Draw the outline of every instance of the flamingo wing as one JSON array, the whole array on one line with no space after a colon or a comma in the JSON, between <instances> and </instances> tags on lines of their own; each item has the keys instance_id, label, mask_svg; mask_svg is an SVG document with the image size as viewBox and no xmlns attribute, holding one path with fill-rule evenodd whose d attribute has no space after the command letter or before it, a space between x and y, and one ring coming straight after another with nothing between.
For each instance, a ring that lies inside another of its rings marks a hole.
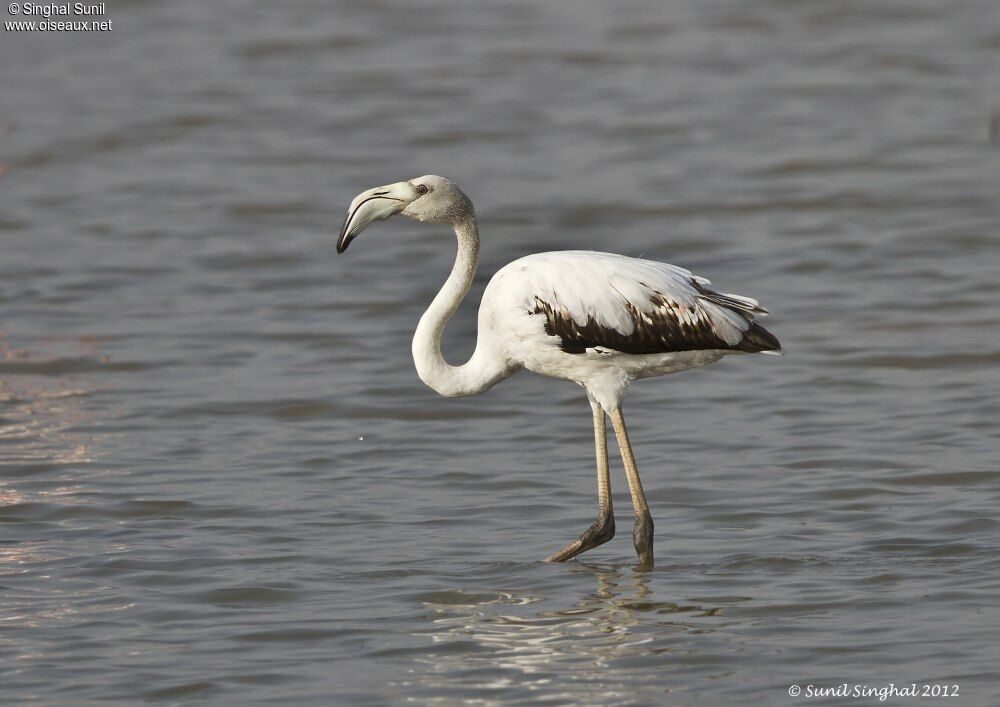
<instances>
[{"instance_id":1,"label":"flamingo wing","mask_svg":"<svg viewBox=\"0 0 1000 707\"><path fill-rule=\"evenodd\" d=\"M700 350L728 350L748 352L778 352L781 347L777 339L755 320L768 313L755 299L709 290L710 281L679 267L654 261L588 251L560 251L529 256L509 265L520 277L525 306L530 314L544 317L545 333L558 338L560 348L566 353L579 354L593 349L632 354L650 354Z\"/></svg>"}]
</instances>

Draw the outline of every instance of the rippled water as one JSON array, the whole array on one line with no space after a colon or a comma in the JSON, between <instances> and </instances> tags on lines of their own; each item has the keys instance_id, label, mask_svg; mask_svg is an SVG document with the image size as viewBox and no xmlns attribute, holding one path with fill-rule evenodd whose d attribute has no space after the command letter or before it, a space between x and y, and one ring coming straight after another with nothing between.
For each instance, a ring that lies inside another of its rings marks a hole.
<instances>
[{"instance_id":1,"label":"rippled water","mask_svg":"<svg viewBox=\"0 0 1000 707\"><path fill-rule=\"evenodd\" d=\"M495 3L142 0L109 6L112 34L3 34L0 44L0 382L0 675L4 700L73 703L150 700L238 702L656 704L822 703L788 698L788 685L957 683L964 704L987 704L999 693L1000 318L1000 150L989 144L989 114L1000 102L1000 20L995 2L759 2ZM478 399L442 400L419 383L409 357L409 335L454 257L452 235L410 222L377 224L340 258L332 247L345 207L360 189L430 172L454 176L478 204L484 238L482 274L444 342L454 362L472 351L476 301L494 269L524 253L588 247L672 261L765 302L788 356L730 358L708 369L635 384L626 410L656 524L658 566L650 573L634 568L624 475L613 470L620 536L566 566L539 562L589 524L595 509L589 407L575 386L521 374Z\"/></svg>"}]
</instances>

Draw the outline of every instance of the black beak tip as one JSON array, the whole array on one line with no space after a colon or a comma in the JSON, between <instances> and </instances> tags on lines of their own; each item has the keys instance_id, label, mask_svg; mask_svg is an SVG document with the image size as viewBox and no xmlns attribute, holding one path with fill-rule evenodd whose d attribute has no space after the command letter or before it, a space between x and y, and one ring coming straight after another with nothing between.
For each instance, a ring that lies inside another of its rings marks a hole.
<instances>
[{"instance_id":1,"label":"black beak tip","mask_svg":"<svg viewBox=\"0 0 1000 707\"><path fill-rule=\"evenodd\" d=\"M354 236L347 236L343 232L337 242L336 248L337 254L343 254L347 249L350 243Z\"/></svg>"}]
</instances>

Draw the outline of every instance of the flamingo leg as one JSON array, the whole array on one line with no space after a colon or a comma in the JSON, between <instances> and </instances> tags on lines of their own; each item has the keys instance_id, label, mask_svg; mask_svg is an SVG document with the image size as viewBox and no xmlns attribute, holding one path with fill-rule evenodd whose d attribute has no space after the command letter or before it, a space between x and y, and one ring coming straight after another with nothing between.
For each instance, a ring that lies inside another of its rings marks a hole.
<instances>
[{"instance_id":1,"label":"flamingo leg","mask_svg":"<svg viewBox=\"0 0 1000 707\"><path fill-rule=\"evenodd\" d=\"M564 562L587 550L591 549L611 540L615 532L615 525L610 490L610 477L608 464L605 413L601 406L592 401L593 417L597 466L598 510L597 520L575 540L564 548L545 559L550 562Z\"/></svg>"},{"instance_id":2,"label":"flamingo leg","mask_svg":"<svg viewBox=\"0 0 1000 707\"><path fill-rule=\"evenodd\" d=\"M612 422L624 465L632 499L635 516L635 522L633 534L633 541L640 563L649 567L653 566L653 523L638 473L621 409L619 408L610 412Z\"/></svg>"}]
</instances>

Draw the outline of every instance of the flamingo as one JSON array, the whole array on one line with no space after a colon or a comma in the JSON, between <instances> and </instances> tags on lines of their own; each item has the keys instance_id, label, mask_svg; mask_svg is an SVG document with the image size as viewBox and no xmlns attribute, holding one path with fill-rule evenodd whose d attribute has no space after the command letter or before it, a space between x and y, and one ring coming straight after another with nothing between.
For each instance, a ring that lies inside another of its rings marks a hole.
<instances>
[{"instance_id":1,"label":"flamingo","mask_svg":"<svg viewBox=\"0 0 1000 707\"><path fill-rule=\"evenodd\" d=\"M420 319L412 342L412 355L419 378L437 393L450 397L480 394L521 369L579 384L585 389L592 411L596 451L598 512L596 521L571 543L544 559L561 563L610 540L615 532L608 464L605 415L611 420L626 474L634 512L633 544L641 566L653 566L653 523L639 476L622 411L623 398L632 381L704 366L731 354L754 353L781 354L779 340L756 321L768 312L755 299L709 290L710 281L674 265L608 253L576 250L536 253L511 262L494 275L484 291L478 314L478 333L475 351L464 365L452 366L442 357L442 331L470 289L478 265L479 229L473 204L454 181L440 176L429 175L363 191L352 201L336 246L340 255L370 223L399 214L418 221L451 226L458 240L457 256L449 277Z\"/></svg>"}]
</instances>

